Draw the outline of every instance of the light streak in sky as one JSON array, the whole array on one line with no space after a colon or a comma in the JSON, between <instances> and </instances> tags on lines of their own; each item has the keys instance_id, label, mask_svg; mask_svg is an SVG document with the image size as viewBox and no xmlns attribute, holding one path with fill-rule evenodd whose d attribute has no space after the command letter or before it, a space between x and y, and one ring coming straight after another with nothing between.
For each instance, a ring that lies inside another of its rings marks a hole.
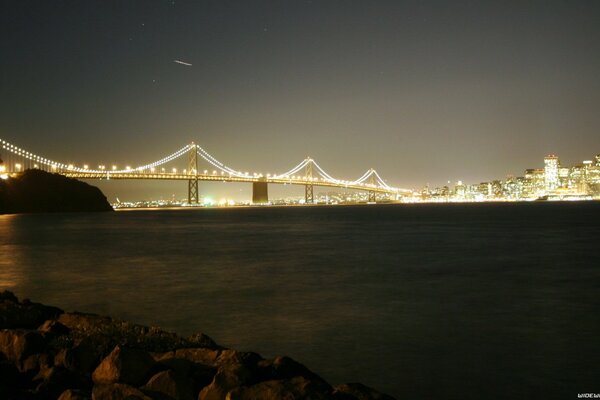
<instances>
[{"instance_id":1,"label":"light streak in sky","mask_svg":"<svg viewBox=\"0 0 600 400\"><path fill-rule=\"evenodd\" d=\"M173 60L174 63L176 63L187 66L193 66L191 65L193 64L189 63L179 60Z\"/></svg>"}]
</instances>

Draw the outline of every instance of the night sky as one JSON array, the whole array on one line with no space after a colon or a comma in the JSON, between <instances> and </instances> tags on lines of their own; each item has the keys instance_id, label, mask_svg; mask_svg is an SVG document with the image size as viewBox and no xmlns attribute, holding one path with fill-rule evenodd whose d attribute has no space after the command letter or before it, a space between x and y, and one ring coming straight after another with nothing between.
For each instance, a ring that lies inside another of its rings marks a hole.
<instances>
[{"instance_id":1,"label":"night sky","mask_svg":"<svg viewBox=\"0 0 600 400\"><path fill-rule=\"evenodd\" d=\"M353 180L373 166L391 185L416 188L459 180L477 182L521 174L525 168L542 166L544 154L557 153L565 164L577 163L600 152L600 1L189 1L51 1L3 0L0 9L0 137L37 154L56 160L73 163L136 165L160 158L194 140L227 165L245 171L284 172L310 154L333 176ZM110 199L119 195L129 199L185 194L185 183L148 182L100 184ZM250 185L204 184L200 191L250 198Z\"/></svg>"}]
</instances>

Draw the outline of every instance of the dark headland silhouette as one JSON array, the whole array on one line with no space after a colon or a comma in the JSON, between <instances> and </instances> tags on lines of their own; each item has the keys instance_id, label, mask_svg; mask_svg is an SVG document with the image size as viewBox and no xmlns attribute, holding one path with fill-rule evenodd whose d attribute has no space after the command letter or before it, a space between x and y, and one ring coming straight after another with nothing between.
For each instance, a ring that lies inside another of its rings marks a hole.
<instances>
[{"instance_id":1,"label":"dark headland silhouette","mask_svg":"<svg viewBox=\"0 0 600 400\"><path fill-rule=\"evenodd\" d=\"M52 212L80 212L109 211L113 210L103 193L98 188L74 179L36 169L30 169L17 176L6 179L0 179L0 214Z\"/></svg>"}]
</instances>

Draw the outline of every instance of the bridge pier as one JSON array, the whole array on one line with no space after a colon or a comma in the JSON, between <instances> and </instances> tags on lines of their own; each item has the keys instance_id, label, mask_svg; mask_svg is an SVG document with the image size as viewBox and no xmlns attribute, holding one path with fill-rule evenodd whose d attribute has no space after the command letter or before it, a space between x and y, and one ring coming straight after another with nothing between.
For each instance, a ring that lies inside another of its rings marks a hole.
<instances>
[{"instance_id":1,"label":"bridge pier","mask_svg":"<svg viewBox=\"0 0 600 400\"><path fill-rule=\"evenodd\" d=\"M188 174L192 176L188 181L188 204L199 204L198 181L198 165L197 152L196 145L192 142L190 146L189 151Z\"/></svg>"},{"instance_id":2,"label":"bridge pier","mask_svg":"<svg viewBox=\"0 0 600 400\"><path fill-rule=\"evenodd\" d=\"M253 182L252 201L253 204L265 204L269 202L268 195L268 185L266 179L262 178L259 182Z\"/></svg>"},{"instance_id":3,"label":"bridge pier","mask_svg":"<svg viewBox=\"0 0 600 400\"><path fill-rule=\"evenodd\" d=\"M374 191L368 191L368 202L371 203L375 203L376 201L376 192Z\"/></svg>"},{"instance_id":4,"label":"bridge pier","mask_svg":"<svg viewBox=\"0 0 600 400\"><path fill-rule=\"evenodd\" d=\"M314 196L313 185L305 185L305 204L313 204L314 202Z\"/></svg>"},{"instance_id":5,"label":"bridge pier","mask_svg":"<svg viewBox=\"0 0 600 400\"><path fill-rule=\"evenodd\" d=\"M188 180L188 204L198 204L199 202L198 189L198 179L196 178Z\"/></svg>"}]
</instances>

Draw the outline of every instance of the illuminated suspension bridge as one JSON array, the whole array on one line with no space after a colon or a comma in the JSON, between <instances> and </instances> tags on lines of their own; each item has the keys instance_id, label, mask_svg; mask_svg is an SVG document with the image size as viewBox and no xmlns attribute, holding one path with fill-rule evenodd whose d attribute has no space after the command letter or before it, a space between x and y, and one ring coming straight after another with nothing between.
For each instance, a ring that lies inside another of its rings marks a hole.
<instances>
[{"instance_id":1,"label":"illuminated suspension bridge","mask_svg":"<svg viewBox=\"0 0 600 400\"><path fill-rule=\"evenodd\" d=\"M361 176L354 180L343 180L332 177L314 160L308 157L288 171L280 174L267 174L244 172L231 168L219 161L200 146L194 143L189 144L169 155L158 160L141 166L120 168L115 165L100 165L95 169L88 166L57 162L26 151L0 138L0 159L0 176L14 176L28 169L34 168L56 173L72 178L106 180L116 179L151 180L175 180L188 181L188 204L197 204L199 200L198 181L231 182L253 183L253 203L268 203L267 184L282 184L301 185L305 187L305 203L314 203L314 186L360 190L368 193L368 202L375 202L378 196L395 199L411 194L411 190L389 186L374 169L369 169ZM210 169L201 169L200 163L210 164ZM179 168L174 166L178 160Z\"/></svg>"}]
</instances>

